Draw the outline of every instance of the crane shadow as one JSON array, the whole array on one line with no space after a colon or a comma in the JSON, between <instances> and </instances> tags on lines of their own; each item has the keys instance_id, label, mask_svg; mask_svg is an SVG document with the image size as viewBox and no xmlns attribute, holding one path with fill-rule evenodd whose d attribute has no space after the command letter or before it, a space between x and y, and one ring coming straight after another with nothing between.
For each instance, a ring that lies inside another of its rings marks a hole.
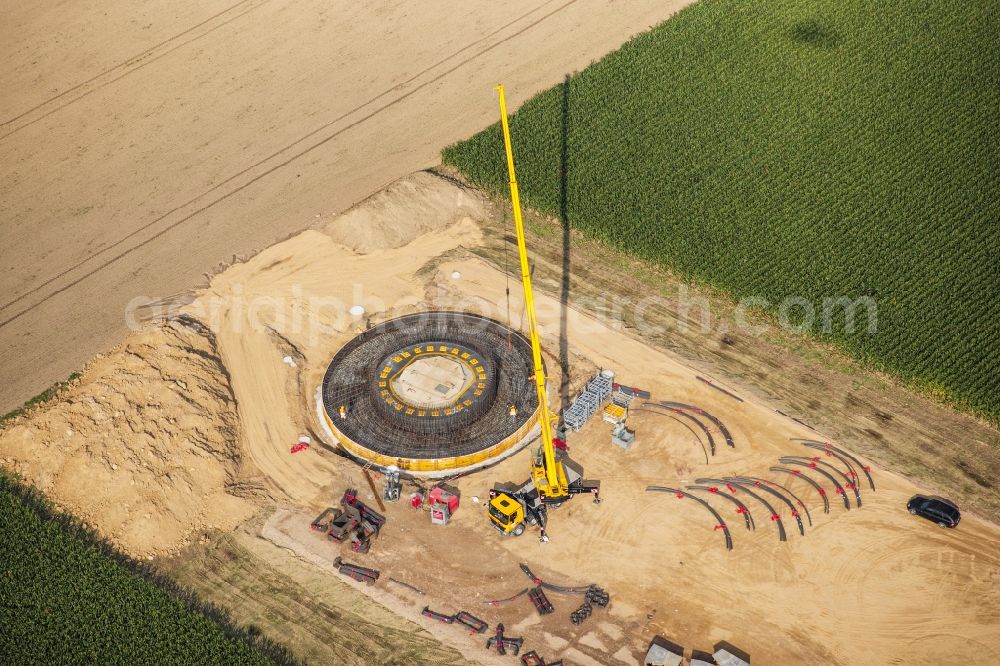
<instances>
[{"instance_id":1,"label":"crane shadow","mask_svg":"<svg viewBox=\"0 0 1000 666\"><path fill-rule=\"evenodd\" d=\"M564 79L562 87L559 206L562 235L562 268L560 298L560 324L559 347L560 379L560 411L567 409L570 403L570 367L568 341L568 306L571 286L570 231L568 201L570 108L570 77L568 73Z\"/></svg>"},{"instance_id":2,"label":"crane shadow","mask_svg":"<svg viewBox=\"0 0 1000 666\"><path fill-rule=\"evenodd\" d=\"M840 43L841 37L839 33L825 22L819 19L807 19L792 25L791 36L798 41L816 47L829 49L837 47Z\"/></svg>"}]
</instances>

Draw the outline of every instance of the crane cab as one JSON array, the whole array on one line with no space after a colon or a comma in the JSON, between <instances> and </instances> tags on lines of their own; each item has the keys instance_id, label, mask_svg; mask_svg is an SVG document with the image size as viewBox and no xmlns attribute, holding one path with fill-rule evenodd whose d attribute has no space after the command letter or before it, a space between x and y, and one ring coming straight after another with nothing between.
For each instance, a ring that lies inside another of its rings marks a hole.
<instances>
[{"instance_id":1,"label":"crane cab","mask_svg":"<svg viewBox=\"0 0 1000 666\"><path fill-rule=\"evenodd\" d=\"M491 524L504 536L520 536L525 530L527 526L540 524L544 530L546 519L546 506L530 480L519 486L512 483L496 483L490 493L490 500L487 508Z\"/></svg>"},{"instance_id":2,"label":"crane cab","mask_svg":"<svg viewBox=\"0 0 1000 666\"><path fill-rule=\"evenodd\" d=\"M544 533L548 508L558 508L565 501L579 494L591 494L595 504L600 503L600 481L583 479L583 472L579 465L563 454L557 462L563 486L538 486L544 482L544 473L540 475L534 471L539 468L533 465L533 477L520 486L510 483L496 484L490 492L490 500L487 508L491 524L504 536L520 536L525 530L527 525L540 525ZM553 492L545 493L546 487Z\"/></svg>"},{"instance_id":3,"label":"crane cab","mask_svg":"<svg viewBox=\"0 0 1000 666\"><path fill-rule=\"evenodd\" d=\"M491 522L496 529L505 535L521 536L525 529L525 508L523 503L512 495L504 491L494 491L488 506L488 511Z\"/></svg>"}]
</instances>

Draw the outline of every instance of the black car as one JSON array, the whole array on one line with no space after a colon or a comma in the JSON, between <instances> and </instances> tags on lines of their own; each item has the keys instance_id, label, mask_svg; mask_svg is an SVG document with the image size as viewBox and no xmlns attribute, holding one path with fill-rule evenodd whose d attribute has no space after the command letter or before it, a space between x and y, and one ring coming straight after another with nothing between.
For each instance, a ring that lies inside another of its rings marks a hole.
<instances>
[{"instance_id":1,"label":"black car","mask_svg":"<svg viewBox=\"0 0 1000 666\"><path fill-rule=\"evenodd\" d=\"M939 526L953 528L957 526L961 518L960 511L954 503L940 497L916 495L908 501L907 507L910 513L936 522Z\"/></svg>"}]
</instances>

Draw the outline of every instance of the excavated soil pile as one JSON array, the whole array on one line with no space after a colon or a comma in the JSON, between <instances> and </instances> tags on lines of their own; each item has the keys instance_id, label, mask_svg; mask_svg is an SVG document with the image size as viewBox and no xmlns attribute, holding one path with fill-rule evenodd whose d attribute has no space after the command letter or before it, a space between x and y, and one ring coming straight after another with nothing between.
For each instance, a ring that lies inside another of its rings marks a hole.
<instances>
[{"instance_id":1,"label":"excavated soil pile","mask_svg":"<svg viewBox=\"0 0 1000 666\"><path fill-rule=\"evenodd\" d=\"M129 554L142 557L174 551L188 543L202 529L230 529L253 513L253 503L225 492L227 484L234 479L240 461L236 407L227 374L218 357L213 336L195 322L182 319L160 329L134 334L118 349L91 362L79 382L69 388L60 400L24 416L0 433L0 459L34 483L53 500L94 527Z\"/></svg>"}]
</instances>

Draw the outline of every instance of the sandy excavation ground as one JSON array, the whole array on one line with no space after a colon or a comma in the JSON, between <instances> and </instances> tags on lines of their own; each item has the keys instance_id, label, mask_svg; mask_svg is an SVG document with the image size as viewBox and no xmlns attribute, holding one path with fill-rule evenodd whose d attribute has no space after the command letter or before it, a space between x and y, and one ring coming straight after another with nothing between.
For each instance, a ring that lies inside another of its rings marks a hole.
<instances>
[{"instance_id":1,"label":"sandy excavation ground","mask_svg":"<svg viewBox=\"0 0 1000 666\"><path fill-rule=\"evenodd\" d=\"M448 614L464 608L525 638L527 647L574 664L637 664L652 634L659 633L689 648L707 649L724 639L748 651L757 663L868 664L941 664L960 654L965 663L989 663L1000 648L1000 527L967 512L958 530L944 530L906 513L904 503L921 488L889 470L873 467L877 493L862 485L863 507L847 510L831 490L831 513L824 514L818 493L802 481L767 473L780 455L809 453L790 438L816 436L755 397L740 403L697 380L696 371L613 325L571 308L567 323L574 386L600 367L613 368L621 381L650 390L654 398L695 404L721 419L733 434L735 448L722 445L706 466L699 438L677 420L638 411L629 418L638 442L627 452L609 444L609 426L596 419L569 440L572 454L602 486L602 505L579 499L552 513L547 545L530 536L503 540L488 526L480 499L495 481L521 481L529 471L525 453L457 481L463 505L448 527L437 527L403 503L388 506L388 525L368 556L344 555L383 572L378 585L362 591L479 663L512 663L484 652L481 638L418 616L424 604ZM229 530L259 509L263 512L242 527L296 555L297 565L327 572L338 550L308 530L309 520L350 485L369 493L358 467L334 453L316 418L315 393L332 354L366 323L345 313L348 306L361 303L376 319L429 308L464 309L507 318L504 273L471 252L484 240L478 221L500 214L480 195L433 175L420 172L388 188L324 227L295 236L220 274L164 326L133 334L123 346L95 361L59 401L35 411L0 433L0 457L136 556L178 554L212 530ZM784 483L807 504L811 517L802 537L782 506L789 541L782 543L764 507L745 497L758 526L750 533L729 503L712 500L732 530L735 548L728 552L709 512L688 500L643 491L647 484L687 485L700 476L760 475ZM567 619L582 599L549 594L557 612L540 618L525 597L498 608L485 604L529 586L517 563L526 562L543 578L570 586L594 582L609 590L613 604L576 628ZM558 385L559 303L540 294L538 311L554 385ZM511 323L519 325L522 311L518 282L512 280ZM311 449L292 455L289 449L302 435L312 438ZM391 576L427 592L420 596L388 581Z\"/></svg>"},{"instance_id":2,"label":"sandy excavation ground","mask_svg":"<svg viewBox=\"0 0 1000 666\"><path fill-rule=\"evenodd\" d=\"M98 527L105 536L137 557L149 557L187 544L196 530L230 529L253 514L255 506L237 495L245 494L235 482L240 466L239 423L232 392L215 350L213 335L194 321L175 321L160 329L135 334L117 351L93 361L82 378L54 405L30 419L23 419L3 432L0 457L78 517Z\"/></svg>"}]
</instances>

